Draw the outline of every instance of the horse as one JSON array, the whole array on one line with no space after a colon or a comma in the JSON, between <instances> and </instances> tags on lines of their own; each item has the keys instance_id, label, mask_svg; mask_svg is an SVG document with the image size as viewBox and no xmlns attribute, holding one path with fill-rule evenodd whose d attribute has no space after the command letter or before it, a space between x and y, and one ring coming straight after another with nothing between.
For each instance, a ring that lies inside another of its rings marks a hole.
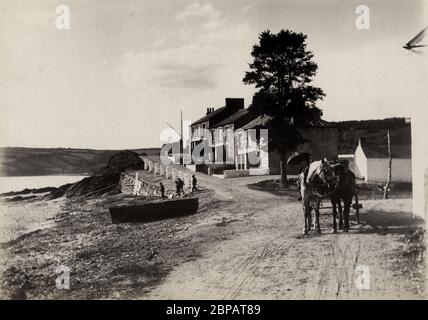
<instances>
[{"instance_id":1,"label":"horse","mask_svg":"<svg viewBox=\"0 0 428 320\"><path fill-rule=\"evenodd\" d=\"M311 227L312 221L312 208L315 212L315 227L318 234L321 234L319 219L319 208L321 199L329 194L329 190L333 185L333 181L335 178L332 167L331 167L326 159L312 162L298 177L297 184L301 196L304 215L304 229L303 233L307 234Z\"/></svg>"},{"instance_id":2,"label":"horse","mask_svg":"<svg viewBox=\"0 0 428 320\"><path fill-rule=\"evenodd\" d=\"M348 232L350 227L349 222L349 218L350 208L352 203L352 199L356 193L356 187L355 176L353 172L345 165L339 164L332 165L334 174L336 178L336 181L331 191L330 195L330 199L332 204L333 210L333 233L337 232L337 223L336 225L337 208L339 212L339 229L343 229L343 232ZM343 215L342 212L342 208L341 201L343 201ZM359 224L359 217L357 214L357 221Z\"/></svg>"}]
</instances>

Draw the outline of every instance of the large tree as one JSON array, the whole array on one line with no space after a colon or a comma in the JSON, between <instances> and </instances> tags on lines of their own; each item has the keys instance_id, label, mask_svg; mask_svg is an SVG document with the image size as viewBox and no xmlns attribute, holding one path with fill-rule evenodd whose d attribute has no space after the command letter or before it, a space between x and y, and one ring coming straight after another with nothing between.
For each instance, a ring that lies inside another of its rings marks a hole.
<instances>
[{"instance_id":1,"label":"large tree","mask_svg":"<svg viewBox=\"0 0 428 320\"><path fill-rule=\"evenodd\" d=\"M288 152L295 151L298 146L306 141L297 129L298 126L303 125L309 120L321 119L322 111L316 107L317 100L322 99L325 95L321 89L310 84L318 68L317 64L313 60L313 53L306 49L306 35L288 30L282 30L275 35L268 30L259 34L259 43L254 45L251 54L253 58L253 62L249 64L250 71L246 72L243 82L247 84L255 85L258 90L254 97L252 106L270 117L270 139L274 148L281 154L281 185L287 184L286 157Z\"/></svg>"}]
</instances>

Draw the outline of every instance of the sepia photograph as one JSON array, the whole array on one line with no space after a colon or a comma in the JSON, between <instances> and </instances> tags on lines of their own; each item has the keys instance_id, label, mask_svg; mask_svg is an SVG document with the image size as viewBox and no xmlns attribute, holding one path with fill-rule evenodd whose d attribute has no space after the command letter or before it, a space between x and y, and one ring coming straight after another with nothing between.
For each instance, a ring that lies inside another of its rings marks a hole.
<instances>
[{"instance_id":1,"label":"sepia photograph","mask_svg":"<svg viewBox=\"0 0 428 320\"><path fill-rule=\"evenodd\" d=\"M157 300L170 301L160 312L165 316L256 316L264 313L260 300L422 300L428 299L426 243L428 184L428 112L428 38L428 2L424 0L120 0L1 0L0 11L0 300ZM208 308L186 305L185 300L217 301Z\"/></svg>"}]
</instances>

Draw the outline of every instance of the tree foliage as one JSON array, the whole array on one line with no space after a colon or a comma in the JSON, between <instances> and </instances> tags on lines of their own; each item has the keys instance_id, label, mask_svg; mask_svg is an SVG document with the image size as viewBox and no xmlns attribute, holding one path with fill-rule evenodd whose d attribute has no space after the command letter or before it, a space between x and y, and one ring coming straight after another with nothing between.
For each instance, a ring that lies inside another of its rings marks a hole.
<instances>
[{"instance_id":1,"label":"tree foliage","mask_svg":"<svg viewBox=\"0 0 428 320\"><path fill-rule=\"evenodd\" d=\"M250 71L247 71L243 80L245 84L254 85L258 90L254 97L252 107L269 116L271 120L270 127L274 135L274 145L285 158L286 151L294 151L298 145L306 141L295 127L303 125L309 120L321 119L322 111L316 106L316 102L326 96L321 89L310 84L318 69L317 65L313 60L313 53L306 49L306 35L288 30L282 30L275 35L268 30L259 34L259 42L253 46L251 54L254 60L249 64Z\"/></svg>"}]
</instances>

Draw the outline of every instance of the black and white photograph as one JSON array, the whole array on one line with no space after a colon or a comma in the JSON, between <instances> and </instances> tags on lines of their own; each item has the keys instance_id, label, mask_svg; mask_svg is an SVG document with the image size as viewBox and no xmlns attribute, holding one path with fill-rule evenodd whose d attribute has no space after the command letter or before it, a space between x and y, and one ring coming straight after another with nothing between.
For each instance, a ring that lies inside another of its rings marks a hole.
<instances>
[{"instance_id":1,"label":"black and white photograph","mask_svg":"<svg viewBox=\"0 0 428 320\"><path fill-rule=\"evenodd\" d=\"M420 0L79 0L1 0L0 13L0 300L154 300L171 301L161 312L166 318L199 317L205 313L226 316L257 316L265 311L255 300L422 300L428 299L426 243L428 184L428 47L428 1ZM187 300L217 301L213 308L182 307L171 302Z\"/></svg>"}]
</instances>

